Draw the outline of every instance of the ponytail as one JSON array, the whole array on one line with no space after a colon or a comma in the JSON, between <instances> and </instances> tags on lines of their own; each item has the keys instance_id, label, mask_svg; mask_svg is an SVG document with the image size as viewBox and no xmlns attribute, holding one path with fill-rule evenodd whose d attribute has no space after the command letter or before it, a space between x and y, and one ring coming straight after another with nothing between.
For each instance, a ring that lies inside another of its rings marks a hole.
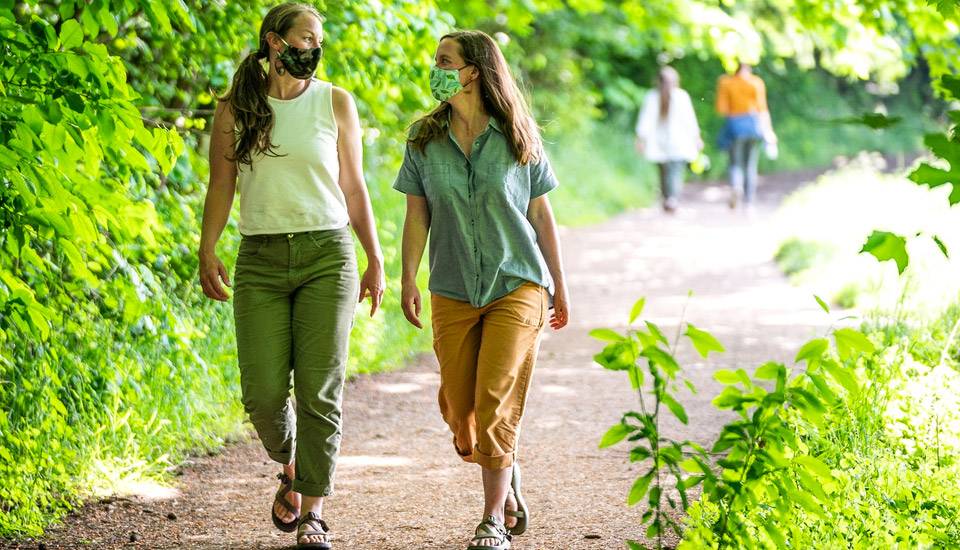
<instances>
[{"instance_id":1,"label":"ponytail","mask_svg":"<svg viewBox=\"0 0 960 550\"><path fill-rule=\"evenodd\" d=\"M261 153L277 157L270 139L274 123L274 113L267 100L268 82L266 73L259 60L267 57L267 43L263 41L259 50L250 53L241 63L234 75L230 91L221 99L229 102L235 121L234 157L228 160L251 166L254 153Z\"/></svg>"}]
</instances>

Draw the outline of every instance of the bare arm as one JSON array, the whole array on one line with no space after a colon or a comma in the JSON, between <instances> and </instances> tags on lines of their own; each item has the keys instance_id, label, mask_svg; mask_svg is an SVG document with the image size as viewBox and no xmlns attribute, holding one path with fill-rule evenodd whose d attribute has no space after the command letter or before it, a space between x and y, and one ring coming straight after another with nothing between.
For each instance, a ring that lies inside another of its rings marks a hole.
<instances>
[{"instance_id":1,"label":"bare arm","mask_svg":"<svg viewBox=\"0 0 960 550\"><path fill-rule=\"evenodd\" d=\"M360 284L359 302L369 295L371 299L371 317L381 304L385 285L383 263L383 256L377 236L375 223L371 204L362 172L362 149L360 123L355 103L349 93L335 86L333 90L333 104L338 130L338 151L340 168L339 185L345 196L350 222L367 256L368 264Z\"/></svg>"},{"instance_id":2,"label":"bare arm","mask_svg":"<svg viewBox=\"0 0 960 550\"><path fill-rule=\"evenodd\" d=\"M408 321L415 326L422 329L422 323L419 318L422 309L421 296L416 282L417 274L426 245L430 222L430 214L428 205L425 197L407 194L407 208L402 239L402 309Z\"/></svg>"},{"instance_id":3,"label":"bare arm","mask_svg":"<svg viewBox=\"0 0 960 550\"><path fill-rule=\"evenodd\" d=\"M551 327L555 330L563 328L569 322L569 300L562 263L559 235L549 200L545 194L531 200L528 209L527 217L537 234L539 246L555 284L554 311L550 320Z\"/></svg>"},{"instance_id":4,"label":"bare arm","mask_svg":"<svg viewBox=\"0 0 960 550\"><path fill-rule=\"evenodd\" d=\"M216 254L216 245L228 221L234 198L238 171L236 162L228 159L233 154L234 132L234 117L227 103L221 101L217 106L212 127L209 154L210 171L209 182L204 204L199 252L200 280L205 295L215 300L226 301L229 297L220 281L230 287L229 275L225 267Z\"/></svg>"}]
</instances>

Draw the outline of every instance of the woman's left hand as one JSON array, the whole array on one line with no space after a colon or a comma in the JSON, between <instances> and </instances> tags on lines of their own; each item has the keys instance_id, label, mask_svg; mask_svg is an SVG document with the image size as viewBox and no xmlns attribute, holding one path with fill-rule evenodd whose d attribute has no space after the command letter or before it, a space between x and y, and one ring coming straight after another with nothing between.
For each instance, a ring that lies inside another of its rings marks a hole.
<instances>
[{"instance_id":1,"label":"woman's left hand","mask_svg":"<svg viewBox=\"0 0 960 550\"><path fill-rule=\"evenodd\" d=\"M549 322L551 327L555 330L559 330L567 325L569 320L569 299L568 294L564 286L558 286L555 292L553 310Z\"/></svg>"},{"instance_id":2,"label":"woman's left hand","mask_svg":"<svg viewBox=\"0 0 960 550\"><path fill-rule=\"evenodd\" d=\"M359 303L368 296L371 298L371 307L370 316L373 317L382 302L385 286L383 263L381 259L375 257L370 259L367 267L360 281L359 296Z\"/></svg>"}]
</instances>

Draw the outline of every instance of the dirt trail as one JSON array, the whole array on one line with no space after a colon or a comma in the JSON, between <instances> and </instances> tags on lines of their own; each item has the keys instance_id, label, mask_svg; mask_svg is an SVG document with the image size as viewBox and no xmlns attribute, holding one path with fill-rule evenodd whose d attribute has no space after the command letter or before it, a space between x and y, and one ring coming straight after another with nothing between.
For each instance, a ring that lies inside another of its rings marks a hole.
<instances>
[{"instance_id":1,"label":"dirt trail","mask_svg":"<svg viewBox=\"0 0 960 550\"><path fill-rule=\"evenodd\" d=\"M640 537L640 508L627 508L624 498L639 469L627 461L627 446L598 450L599 436L626 411L637 406L623 374L605 371L591 361L600 346L586 334L595 327L623 328L634 299L647 296L645 316L673 332L692 289L686 319L718 336L728 351L705 363L686 348L678 356L700 393L682 396L690 418L689 425L667 424L670 435L707 443L717 434L723 419L708 402L718 390L710 375L717 368L754 367L767 360L787 361L825 319L808 293L791 287L772 262L774 212L782 197L810 176L803 174L774 181L768 178L761 187L760 202L752 215L727 209L725 187L688 184L681 212L669 218L655 209L631 212L596 226L564 230L562 236L573 303L573 323L562 332L546 334L528 403L521 449L526 496L533 513L529 533L515 539L514 548L532 550L624 548L624 539ZM425 356L403 371L359 378L347 386L345 397L345 431L336 495L327 501L324 514L337 536L336 549L463 549L482 511L478 468L464 464L453 454L446 428L438 414L435 396L439 381L434 357ZM199 459L185 467L175 499L151 501L140 497L89 504L42 540L48 548L293 548L294 536L276 531L269 522L269 501L276 471L255 441L229 447L222 455ZM38 542L23 542L20 547L36 549Z\"/></svg>"}]
</instances>

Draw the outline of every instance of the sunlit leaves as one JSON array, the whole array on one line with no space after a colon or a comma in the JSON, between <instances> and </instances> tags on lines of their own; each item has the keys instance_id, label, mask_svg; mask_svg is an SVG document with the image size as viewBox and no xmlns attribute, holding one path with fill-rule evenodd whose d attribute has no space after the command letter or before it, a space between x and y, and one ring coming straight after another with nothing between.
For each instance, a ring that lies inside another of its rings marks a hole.
<instances>
[{"instance_id":1,"label":"sunlit leaves","mask_svg":"<svg viewBox=\"0 0 960 550\"><path fill-rule=\"evenodd\" d=\"M865 252L872 255L881 261L893 260L896 264L899 273L902 273L909 263L909 257L906 248L906 239L899 235L886 231L874 230L863 246L860 252Z\"/></svg>"},{"instance_id":2,"label":"sunlit leaves","mask_svg":"<svg viewBox=\"0 0 960 550\"><path fill-rule=\"evenodd\" d=\"M710 351L718 352L722 352L726 350L714 336L707 332L697 328L688 322L685 335L689 337L696 350L703 358L707 358Z\"/></svg>"},{"instance_id":3,"label":"sunlit leaves","mask_svg":"<svg viewBox=\"0 0 960 550\"><path fill-rule=\"evenodd\" d=\"M946 134L930 134L925 137L924 143L936 155L948 164L949 168L945 169L929 163L923 163L919 166L909 175L909 179L919 184L934 188L944 185L952 185L952 190L948 198L950 205L960 204L960 142L950 139Z\"/></svg>"},{"instance_id":4,"label":"sunlit leaves","mask_svg":"<svg viewBox=\"0 0 960 550\"><path fill-rule=\"evenodd\" d=\"M60 32L60 38L59 36L61 47L65 50L71 50L81 45L83 41L83 30L79 23L73 19L69 19L63 23Z\"/></svg>"},{"instance_id":5,"label":"sunlit leaves","mask_svg":"<svg viewBox=\"0 0 960 550\"><path fill-rule=\"evenodd\" d=\"M834 333L838 354L842 360L848 360L859 354L874 354L875 348L871 341L861 332L850 328L842 328L836 330Z\"/></svg>"},{"instance_id":6,"label":"sunlit leaves","mask_svg":"<svg viewBox=\"0 0 960 550\"><path fill-rule=\"evenodd\" d=\"M599 447L604 448L611 446L619 442L637 429L634 427L622 422L611 427L602 438Z\"/></svg>"}]
</instances>

